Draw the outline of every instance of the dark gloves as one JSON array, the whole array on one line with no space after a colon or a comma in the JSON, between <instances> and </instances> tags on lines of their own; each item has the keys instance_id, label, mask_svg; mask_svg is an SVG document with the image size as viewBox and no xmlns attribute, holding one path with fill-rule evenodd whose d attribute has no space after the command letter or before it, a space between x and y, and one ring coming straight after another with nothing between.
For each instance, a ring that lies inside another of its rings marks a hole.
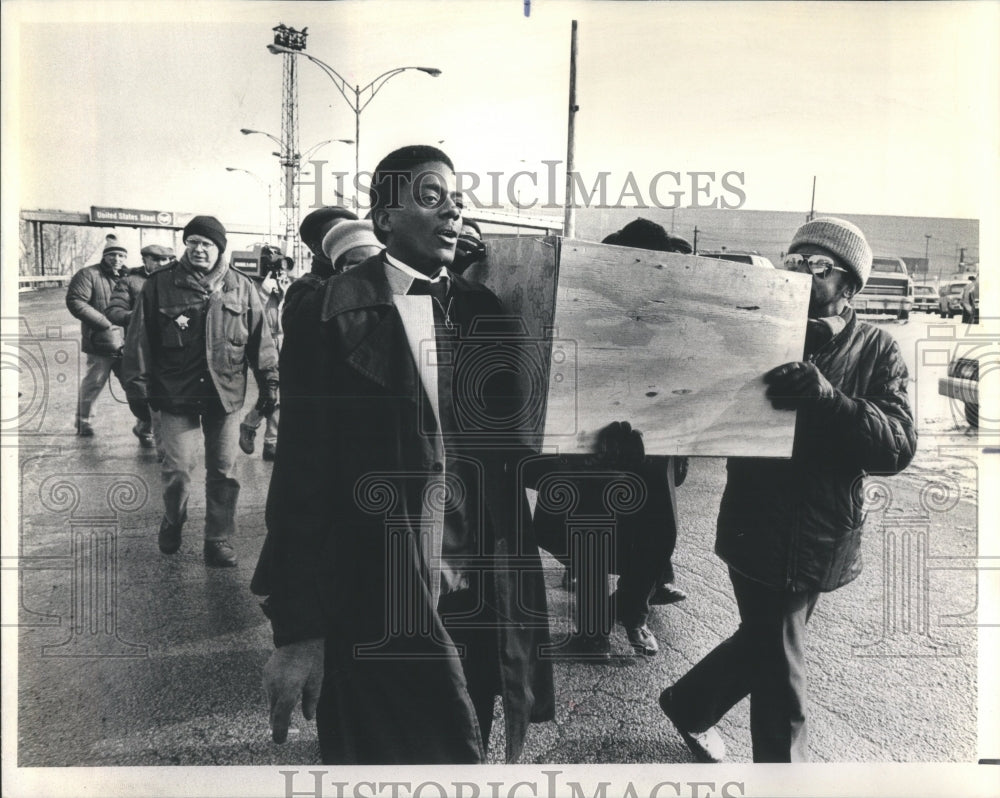
<instances>
[{"instance_id":1,"label":"dark gloves","mask_svg":"<svg viewBox=\"0 0 1000 798\"><path fill-rule=\"evenodd\" d=\"M457 274L461 274L472 265L485 257L486 251L485 243L471 235L460 235L457 242L455 255L451 269Z\"/></svg>"},{"instance_id":2,"label":"dark gloves","mask_svg":"<svg viewBox=\"0 0 1000 798\"><path fill-rule=\"evenodd\" d=\"M766 394L775 409L795 409L834 399L838 392L814 364L805 362L790 362L777 367L766 373L763 378L768 387Z\"/></svg>"},{"instance_id":3,"label":"dark gloves","mask_svg":"<svg viewBox=\"0 0 1000 798\"><path fill-rule=\"evenodd\" d=\"M603 466L616 469L635 470L641 465L645 454L641 431L633 430L629 422L614 422L599 430L595 444L595 453Z\"/></svg>"},{"instance_id":4,"label":"dark gloves","mask_svg":"<svg viewBox=\"0 0 1000 798\"><path fill-rule=\"evenodd\" d=\"M263 385L259 386L259 394L257 402L255 406L259 414L269 418L278 405L278 382L275 380L267 380Z\"/></svg>"}]
</instances>

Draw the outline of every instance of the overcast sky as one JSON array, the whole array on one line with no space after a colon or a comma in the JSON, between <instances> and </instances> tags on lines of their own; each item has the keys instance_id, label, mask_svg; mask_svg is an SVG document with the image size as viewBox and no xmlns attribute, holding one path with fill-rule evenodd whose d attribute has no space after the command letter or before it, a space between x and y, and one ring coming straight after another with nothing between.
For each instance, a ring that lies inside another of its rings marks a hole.
<instances>
[{"instance_id":1,"label":"overcast sky","mask_svg":"<svg viewBox=\"0 0 1000 798\"><path fill-rule=\"evenodd\" d=\"M391 148L406 143L440 141L461 170L479 173L542 169L543 159L565 161L570 19L579 19L578 99L576 165L588 184L606 170L609 202L617 200L631 170L647 203L651 177L662 170L682 173L682 186L660 182L660 201L679 187L682 205L738 196L721 188L721 174L737 171L746 209L808 210L813 174L817 177L817 206L844 212L980 218L996 199L998 123L998 6L994 3L564 3L536 0L527 19L520 0L494 2L180 3L4 2L5 136L4 190L16 187L17 207L87 211L91 204L213 214L250 223L266 219L266 183L273 183L278 205L276 146L264 136L241 136L243 126L281 135L281 57L266 52L276 23L309 28L307 51L330 64L350 82L363 85L386 69L411 65L438 67L440 78L409 71L392 79L361 116L361 169L369 169ZM326 138L354 138L354 114L319 67L299 59L300 152ZM353 172L354 146L334 143L319 150L328 170ZM716 172L709 194L694 198L686 172ZM20 183L9 169L11 146L19 146ZM336 203L328 175L321 198ZM251 170L263 180L224 170L228 166ZM313 202L315 188L304 189L303 206ZM522 179L523 202L534 192ZM555 188L562 200L561 170Z\"/></svg>"}]
</instances>

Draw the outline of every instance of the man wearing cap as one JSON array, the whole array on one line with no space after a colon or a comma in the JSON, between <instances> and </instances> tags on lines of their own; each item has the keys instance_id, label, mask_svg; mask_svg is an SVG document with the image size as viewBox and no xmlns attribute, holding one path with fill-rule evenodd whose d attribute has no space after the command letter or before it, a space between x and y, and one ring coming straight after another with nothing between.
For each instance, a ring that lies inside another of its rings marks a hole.
<instances>
[{"instance_id":1,"label":"man wearing cap","mask_svg":"<svg viewBox=\"0 0 1000 798\"><path fill-rule=\"evenodd\" d=\"M861 571L860 546L863 523L863 479L867 474L894 475L908 466L916 451L916 433L907 394L907 370L897 343L888 332L859 320L849 302L863 288L871 270L872 252L862 232L848 221L820 217L801 226L794 235L785 266L812 276L804 359L781 365L762 375L773 407L798 411L792 459L731 458L717 525L716 553L727 563L740 616L740 628L660 695L660 705L699 762L722 761L726 749L715 725L731 707L749 694L751 735L754 762L799 762L808 760L806 721L805 626L821 593L832 591L854 580Z\"/></svg>"},{"instance_id":2,"label":"man wearing cap","mask_svg":"<svg viewBox=\"0 0 1000 798\"><path fill-rule=\"evenodd\" d=\"M140 250L143 263L141 267L131 269L115 286L106 310L106 315L114 324L127 329L134 310L138 303L142 289L149 275L176 260L172 248L151 243ZM151 414L144 402L138 402L133 396L130 400L130 406L144 409L145 418L136 414L139 419L133 428L133 432L139 439L141 445L147 449L154 445L159 414L154 410Z\"/></svg>"},{"instance_id":3,"label":"man wearing cap","mask_svg":"<svg viewBox=\"0 0 1000 798\"><path fill-rule=\"evenodd\" d=\"M109 319L106 313L115 285L125 273L127 251L114 236L108 236L100 262L83 268L74 275L69 284L66 297L66 305L72 315L81 321L82 350L87 356L86 372L80 384L76 423L77 435L84 437L93 437L93 405L112 372L121 383L121 348L124 340L122 327Z\"/></svg>"},{"instance_id":4,"label":"man wearing cap","mask_svg":"<svg viewBox=\"0 0 1000 798\"><path fill-rule=\"evenodd\" d=\"M206 514L204 536L205 564L215 567L236 566L237 559L229 540L236 534L236 506L240 488L236 473L240 414L245 398L247 366L254 370L258 385L258 408L266 417L277 403L277 355L257 290L248 276L230 267L223 255L227 244L226 231L217 218L197 215L183 229L184 252L180 260L148 276L129 326L125 357L126 386L160 413L160 434L165 456L162 465L164 511L157 542L164 555L177 552L187 512L191 474L196 464L200 438L204 441L206 480Z\"/></svg>"}]
</instances>

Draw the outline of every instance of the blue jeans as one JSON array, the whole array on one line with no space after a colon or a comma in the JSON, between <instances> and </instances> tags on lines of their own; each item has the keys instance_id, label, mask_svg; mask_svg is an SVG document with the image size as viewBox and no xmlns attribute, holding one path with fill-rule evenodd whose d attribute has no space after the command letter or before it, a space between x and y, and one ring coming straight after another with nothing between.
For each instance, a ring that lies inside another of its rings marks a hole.
<instances>
[{"instance_id":1,"label":"blue jeans","mask_svg":"<svg viewBox=\"0 0 1000 798\"><path fill-rule=\"evenodd\" d=\"M195 467L200 443L203 437L206 474L206 512L204 536L206 541L225 541L236 534L236 507L240 489L236 474L240 418L239 413L177 414L164 410L160 414L159 428L160 442L163 449L162 476L165 520L172 525L183 525L187 518L187 508L190 491L191 473Z\"/></svg>"}]
</instances>

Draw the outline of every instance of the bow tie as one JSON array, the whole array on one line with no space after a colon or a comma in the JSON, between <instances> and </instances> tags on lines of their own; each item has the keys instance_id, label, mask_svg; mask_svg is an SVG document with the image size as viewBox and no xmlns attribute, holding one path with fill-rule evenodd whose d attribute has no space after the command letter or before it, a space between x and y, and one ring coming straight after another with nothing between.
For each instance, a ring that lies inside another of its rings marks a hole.
<instances>
[{"instance_id":1,"label":"bow tie","mask_svg":"<svg viewBox=\"0 0 1000 798\"><path fill-rule=\"evenodd\" d=\"M443 277L432 281L417 279L413 280L408 291L408 295L429 295L435 298L440 302L443 302L449 293L449 280Z\"/></svg>"}]
</instances>

